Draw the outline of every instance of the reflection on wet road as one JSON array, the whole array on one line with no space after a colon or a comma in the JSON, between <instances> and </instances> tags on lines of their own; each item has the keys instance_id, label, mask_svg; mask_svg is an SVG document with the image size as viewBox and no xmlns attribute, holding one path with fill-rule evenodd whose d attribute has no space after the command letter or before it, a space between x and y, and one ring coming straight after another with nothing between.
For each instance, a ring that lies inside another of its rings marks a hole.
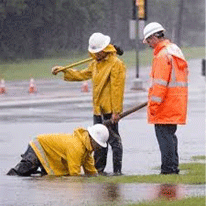
<instances>
[{"instance_id":1,"label":"reflection on wet road","mask_svg":"<svg viewBox=\"0 0 206 206\"><path fill-rule=\"evenodd\" d=\"M67 177L20 177L6 176L7 171L19 162L20 156L26 149L29 141L39 134L50 133L71 133L75 127L83 126L88 128L92 123L92 103L84 102L72 104L66 103L61 104L32 106L14 107L0 107L0 120L0 205L5 206L40 206L95 205L111 205L115 203L119 205L146 200L151 201L161 198L170 200L179 199L190 196L205 196L205 185L178 185L156 184L108 184L82 183L79 178ZM123 165L122 172L126 175L145 174L159 174L160 160L160 154L154 131L153 125L148 125L146 118L146 107L140 111L134 113L120 121L120 132L123 144ZM203 84L198 80L196 73L191 71L191 82L196 82L189 87L190 94L189 99L188 124L185 126L178 126L177 134L179 143L179 151L180 163L190 162L192 156L205 155L205 89L198 90ZM136 97L133 93L125 102L125 109L133 107L138 102L143 102L141 96ZM112 159L111 148L109 149L106 172L112 172ZM46 88L53 94L54 91L50 87ZM66 88L66 92L70 90L70 85ZM59 88L56 88L58 94L59 96ZM35 95L31 98L35 99Z\"/></svg>"},{"instance_id":2,"label":"reflection on wet road","mask_svg":"<svg viewBox=\"0 0 206 206\"><path fill-rule=\"evenodd\" d=\"M38 206L49 205L53 206L60 205L64 206L71 205L98 205L98 203L109 205L115 201L118 205L145 200L153 201L154 199L162 197L169 199L182 198L188 196L204 195L204 185L195 186L179 185L140 184L98 184L90 183L88 184L79 182L79 180L72 177L21 177L5 176L6 172L20 160L20 156L26 149L29 141L34 138L37 134L63 132L68 132L78 125L86 127L91 124L89 120L85 122L63 123L32 123L0 124L0 161L1 165L0 170L0 205L5 206L9 205L22 206L28 206L33 205ZM124 147L123 164L123 172L125 175L140 174L159 174L159 169L153 169L160 165L160 156L156 140L153 135L153 127L147 125L146 121L135 119L125 119L121 124L120 130L122 137ZM180 153L180 163L190 161L191 156L204 154L205 149L204 144L204 138L200 138L204 136L203 124L205 118L201 117L196 118L185 127L180 127L178 132ZM108 172L112 172L112 164L111 149L109 149L108 160L106 170ZM195 129L197 135L195 141L191 133L191 127Z\"/></svg>"},{"instance_id":3,"label":"reflection on wet road","mask_svg":"<svg viewBox=\"0 0 206 206\"><path fill-rule=\"evenodd\" d=\"M9 191L1 191L1 202L4 201L4 205L13 205L17 206L28 205L52 205L50 206L57 205L65 206L70 205L107 205L121 205L134 202L139 202L145 200L149 201L153 201L161 198L165 199L170 200L180 199L186 196L204 196L204 185L195 186L179 185L155 184L111 184L83 183L77 179L70 177L45 177L41 178L35 177L31 178L13 177L6 177L4 181L12 181L14 186L8 187Z\"/></svg>"},{"instance_id":4,"label":"reflection on wet road","mask_svg":"<svg viewBox=\"0 0 206 206\"><path fill-rule=\"evenodd\" d=\"M80 126L86 127L92 124L92 120L86 120L88 121L59 123L26 122L18 123L2 123L0 126L0 185L0 205L5 206L9 205L22 206L28 206L33 205L38 206L49 205L53 206L60 205L64 206L71 205L98 205L98 203L109 205L115 201L118 205L145 200L153 200L160 197L165 197L169 199L185 197L187 196L204 195L204 186L191 186L179 185L175 186L136 184L120 184L115 185L109 184L90 184L75 182L71 182L70 177L54 178L49 177L39 178L28 178L5 176L6 172L20 160L20 156L26 149L29 141L39 134L48 133L70 133L75 127ZM153 126L147 124L146 119L137 119L134 113L133 118L126 118L120 122L120 133L122 137L124 150L123 155L123 168L122 170L125 175L142 174L158 174L160 169L153 169L160 166L160 155L157 143L155 138ZM203 155L205 151L204 142L204 123L205 119L203 113L195 116L189 121L187 126L179 127L178 131L180 163L189 162L191 157L197 155ZM108 158L106 172L112 172L112 162L111 149L109 148ZM195 139L191 132L195 130Z\"/></svg>"}]
</instances>

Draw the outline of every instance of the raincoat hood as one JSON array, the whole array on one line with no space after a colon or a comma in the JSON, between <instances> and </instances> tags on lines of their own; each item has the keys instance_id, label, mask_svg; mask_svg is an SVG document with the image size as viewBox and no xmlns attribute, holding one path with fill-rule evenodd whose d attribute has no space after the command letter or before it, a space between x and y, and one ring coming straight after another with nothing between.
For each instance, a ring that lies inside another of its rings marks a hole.
<instances>
[{"instance_id":1,"label":"raincoat hood","mask_svg":"<svg viewBox=\"0 0 206 206\"><path fill-rule=\"evenodd\" d=\"M187 62L181 50L177 45L172 43L168 40L165 40L163 41L158 44L157 45L154 50L154 55L157 55L161 49L162 50L165 46L168 53L169 54L175 59L178 65L179 70L180 69L183 69L188 66Z\"/></svg>"},{"instance_id":2,"label":"raincoat hood","mask_svg":"<svg viewBox=\"0 0 206 206\"><path fill-rule=\"evenodd\" d=\"M103 50L104 52L109 53L116 53L117 52L115 48L112 44L110 44L104 49ZM94 59L96 59L95 53L93 53L89 52L90 56Z\"/></svg>"},{"instance_id":3,"label":"raincoat hood","mask_svg":"<svg viewBox=\"0 0 206 206\"><path fill-rule=\"evenodd\" d=\"M93 151L90 140L88 131L82 128L77 128L79 129L74 130L73 135L79 138L79 139L82 143L87 149L90 153L91 152Z\"/></svg>"},{"instance_id":4,"label":"raincoat hood","mask_svg":"<svg viewBox=\"0 0 206 206\"><path fill-rule=\"evenodd\" d=\"M117 52L115 48L112 44L110 44L104 49L103 50L103 51L108 53L111 52Z\"/></svg>"},{"instance_id":5,"label":"raincoat hood","mask_svg":"<svg viewBox=\"0 0 206 206\"><path fill-rule=\"evenodd\" d=\"M173 56L176 61L178 65L179 70L180 69L183 69L188 66L185 58L182 52L178 46L172 43L171 42L170 46L167 47L167 50L169 54Z\"/></svg>"}]
</instances>

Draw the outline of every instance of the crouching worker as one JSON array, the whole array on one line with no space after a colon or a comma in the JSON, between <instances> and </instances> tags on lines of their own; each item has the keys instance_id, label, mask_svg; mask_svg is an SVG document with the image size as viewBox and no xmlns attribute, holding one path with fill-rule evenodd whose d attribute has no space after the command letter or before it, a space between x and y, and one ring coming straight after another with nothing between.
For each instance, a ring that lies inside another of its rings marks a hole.
<instances>
[{"instance_id":1,"label":"crouching worker","mask_svg":"<svg viewBox=\"0 0 206 206\"><path fill-rule=\"evenodd\" d=\"M107 127L101 124L96 124L96 125L89 127L86 129L80 127L74 130L73 134L43 134L38 136L34 140L30 142L27 151L22 155L22 160L13 168L6 175L10 175L29 176L38 172L39 167L41 170L41 175L51 175L62 176L64 175L77 176L81 175L81 166L86 176L87 175L97 175L97 170L95 169L93 156L92 152L102 147L106 148L109 134Z\"/></svg>"}]
</instances>

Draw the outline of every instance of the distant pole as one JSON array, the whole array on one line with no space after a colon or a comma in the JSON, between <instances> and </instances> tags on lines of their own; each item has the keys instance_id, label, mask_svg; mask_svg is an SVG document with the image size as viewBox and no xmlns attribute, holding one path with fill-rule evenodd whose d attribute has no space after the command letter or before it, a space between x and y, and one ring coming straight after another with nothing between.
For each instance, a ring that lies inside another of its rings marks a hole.
<instances>
[{"instance_id":1,"label":"distant pole","mask_svg":"<svg viewBox=\"0 0 206 206\"><path fill-rule=\"evenodd\" d=\"M116 11L115 7L115 3L113 2L116 0L112 0L110 1L111 9L111 16L109 17L111 17L110 21L111 35L111 39L113 39L114 41L115 37L115 11Z\"/></svg>"},{"instance_id":2,"label":"distant pole","mask_svg":"<svg viewBox=\"0 0 206 206\"><path fill-rule=\"evenodd\" d=\"M181 39L182 23L183 12L184 6L184 2L185 1L181 0L179 2L179 10L177 22L176 33L176 42L178 46L181 46Z\"/></svg>"},{"instance_id":3,"label":"distant pole","mask_svg":"<svg viewBox=\"0 0 206 206\"><path fill-rule=\"evenodd\" d=\"M133 0L133 16L132 18L134 22L135 20L135 48L136 52L135 50L136 56L136 77L132 83L132 85L131 89L136 90L142 90L143 88L143 82L139 77L139 23L138 8L140 7L137 7L136 0Z\"/></svg>"},{"instance_id":4,"label":"distant pole","mask_svg":"<svg viewBox=\"0 0 206 206\"><path fill-rule=\"evenodd\" d=\"M202 59L202 75L205 76L206 76L206 59Z\"/></svg>"},{"instance_id":5,"label":"distant pole","mask_svg":"<svg viewBox=\"0 0 206 206\"><path fill-rule=\"evenodd\" d=\"M135 44L136 60L136 78L139 78L139 51L138 53L139 47L139 25L138 14L138 10L136 4L136 0L133 0L133 15L132 19L135 20L136 20L136 26L135 30L136 34L135 36L136 36L135 40Z\"/></svg>"}]
</instances>

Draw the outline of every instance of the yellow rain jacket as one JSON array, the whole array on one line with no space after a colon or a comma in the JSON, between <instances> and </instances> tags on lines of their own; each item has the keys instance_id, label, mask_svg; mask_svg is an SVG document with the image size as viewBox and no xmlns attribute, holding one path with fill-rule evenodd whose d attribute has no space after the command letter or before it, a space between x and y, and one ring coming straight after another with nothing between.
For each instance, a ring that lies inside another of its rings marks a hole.
<instances>
[{"instance_id":1,"label":"yellow rain jacket","mask_svg":"<svg viewBox=\"0 0 206 206\"><path fill-rule=\"evenodd\" d=\"M113 113L117 113L118 114L122 112L123 108L123 102L124 92L126 69L124 64L116 55L116 51L113 45L109 44L103 51L108 52L108 56L102 61L98 62L94 59L89 66L85 69L80 71L71 69L64 70L64 80L69 81L82 81L92 79L93 89L93 102L94 114L97 115Z\"/></svg>"},{"instance_id":2,"label":"yellow rain jacket","mask_svg":"<svg viewBox=\"0 0 206 206\"><path fill-rule=\"evenodd\" d=\"M73 134L45 134L37 136L37 138L30 142L30 144L47 173L49 175L55 175L59 176L66 175L77 176L81 174L81 165L85 173L85 174L94 175L98 173L94 166L94 160L92 154L92 148L89 136L88 131L83 128L78 128L74 130Z\"/></svg>"}]
</instances>

